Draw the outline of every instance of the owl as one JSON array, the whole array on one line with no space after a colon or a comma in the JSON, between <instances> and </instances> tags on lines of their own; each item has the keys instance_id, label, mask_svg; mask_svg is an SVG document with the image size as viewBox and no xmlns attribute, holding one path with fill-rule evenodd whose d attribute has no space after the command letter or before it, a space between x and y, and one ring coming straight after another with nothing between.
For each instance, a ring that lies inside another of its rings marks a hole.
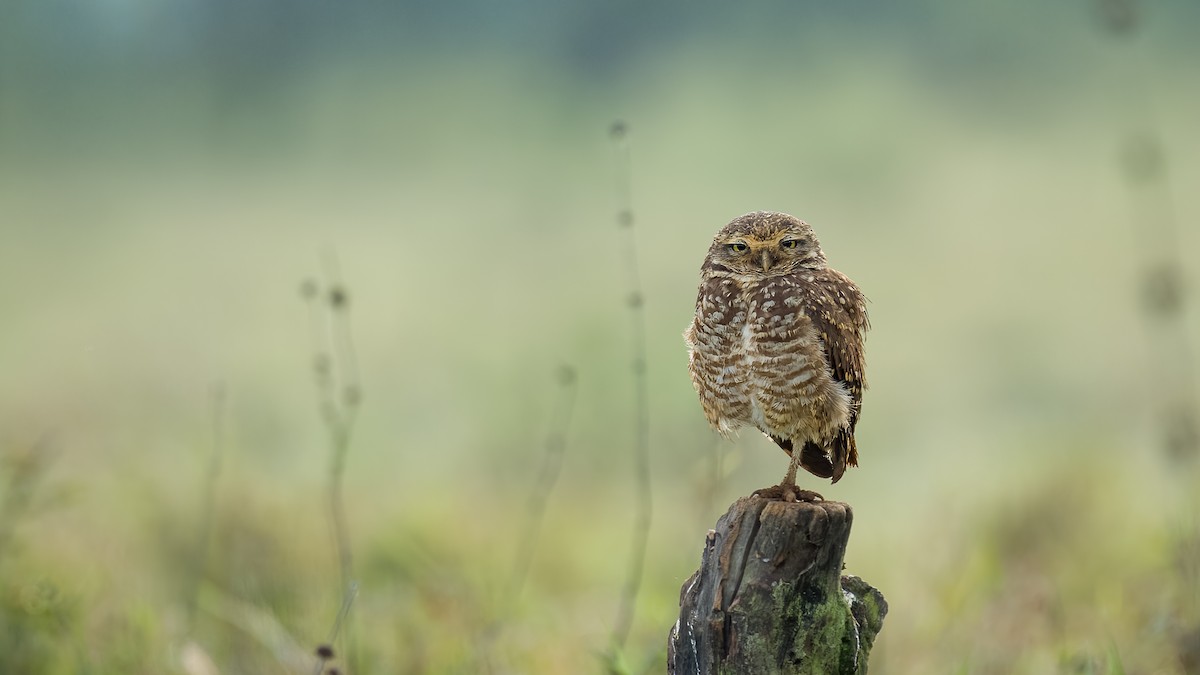
<instances>
[{"instance_id":1,"label":"owl","mask_svg":"<svg viewBox=\"0 0 1200 675\"><path fill-rule=\"evenodd\" d=\"M869 327L864 296L850 278L828 266L826 258L810 225L785 213L754 212L735 219L717 233L702 266L694 319L684 334L689 353L689 371L707 420L714 429L727 437L742 427L753 426L769 437L791 457L783 483L758 493L780 497L788 501L821 499L816 493L795 488L798 467L836 484L848 466L858 465L854 433L865 388L863 334Z\"/></svg>"}]
</instances>

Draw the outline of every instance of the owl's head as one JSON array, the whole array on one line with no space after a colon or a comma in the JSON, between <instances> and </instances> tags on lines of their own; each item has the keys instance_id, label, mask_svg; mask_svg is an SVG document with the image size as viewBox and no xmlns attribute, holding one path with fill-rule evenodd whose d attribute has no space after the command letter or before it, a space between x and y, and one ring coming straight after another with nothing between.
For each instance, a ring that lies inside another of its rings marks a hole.
<instances>
[{"instance_id":1,"label":"owl's head","mask_svg":"<svg viewBox=\"0 0 1200 675\"><path fill-rule=\"evenodd\" d=\"M763 277L787 275L802 269L823 269L828 265L813 230L807 223L787 214L761 211L744 215L732 221L718 232L709 251L705 264L715 269L753 277Z\"/></svg>"}]
</instances>

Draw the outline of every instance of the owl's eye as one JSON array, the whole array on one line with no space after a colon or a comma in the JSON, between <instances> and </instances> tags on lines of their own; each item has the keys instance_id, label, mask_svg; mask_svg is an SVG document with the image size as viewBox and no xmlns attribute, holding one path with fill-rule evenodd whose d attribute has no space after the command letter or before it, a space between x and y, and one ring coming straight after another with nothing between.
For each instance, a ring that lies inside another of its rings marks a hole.
<instances>
[{"instance_id":1,"label":"owl's eye","mask_svg":"<svg viewBox=\"0 0 1200 675\"><path fill-rule=\"evenodd\" d=\"M799 240L793 239L789 239L781 242L781 247L785 249L796 249L800 243Z\"/></svg>"},{"instance_id":2,"label":"owl's eye","mask_svg":"<svg viewBox=\"0 0 1200 675\"><path fill-rule=\"evenodd\" d=\"M735 253L740 253L745 252L748 248L747 244L740 242L734 242L727 245L728 250Z\"/></svg>"}]
</instances>

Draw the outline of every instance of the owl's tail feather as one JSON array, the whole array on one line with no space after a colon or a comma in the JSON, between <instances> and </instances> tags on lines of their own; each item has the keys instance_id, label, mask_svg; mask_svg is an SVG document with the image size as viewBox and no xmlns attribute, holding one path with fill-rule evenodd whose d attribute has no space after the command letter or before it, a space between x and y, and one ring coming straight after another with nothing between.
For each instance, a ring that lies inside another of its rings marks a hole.
<instances>
[{"instance_id":1,"label":"owl's tail feather","mask_svg":"<svg viewBox=\"0 0 1200 675\"><path fill-rule=\"evenodd\" d=\"M848 466L857 466L857 450L854 438L851 432L844 430L836 435L827 450L809 440L801 451L800 464L811 473L822 478L832 478L832 482L836 484L840 480Z\"/></svg>"},{"instance_id":2,"label":"owl's tail feather","mask_svg":"<svg viewBox=\"0 0 1200 675\"><path fill-rule=\"evenodd\" d=\"M858 459L856 443L852 431L848 429L842 429L835 437L830 449L831 462L833 466L832 483L838 482L844 473L847 466L858 466Z\"/></svg>"},{"instance_id":3,"label":"owl's tail feather","mask_svg":"<svg viewBox=\"0 0 1200 675\"><path fill-rule=\"evenodd\" d=\"M841 473L824 448L811 441L807 441L801 451L800 464L807 471L821 478L827 478L834 477L834 482L839 478Z\"/></svg>"}]
</instances>

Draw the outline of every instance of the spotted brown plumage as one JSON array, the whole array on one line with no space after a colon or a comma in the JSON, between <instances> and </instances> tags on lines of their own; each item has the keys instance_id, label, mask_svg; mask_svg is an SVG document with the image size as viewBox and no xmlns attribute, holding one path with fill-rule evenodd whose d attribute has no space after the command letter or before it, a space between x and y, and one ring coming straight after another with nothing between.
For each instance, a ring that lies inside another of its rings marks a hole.
<instances>
[{"instance_id":1,"label":"spotted brown plumage","mask_svg":"<svg viewBox=\"0 0 1200 675\"><path fill-rule=\"evenodd\" d=\"M689 370L706 417L715 430L728 436L744 426L753 426L774 440L791 458L787 476L776 490L787 499L817 494L795 489L797 467L837 483L848 466L856 466L858 458L854 435L865 387L863 333L869 328L864 296L848 277L830 267L809 224L783 213L755 212L735 219L716 234L702 267L695 316L684 335L689 349Z\"/></svg>"}]
</instances>

